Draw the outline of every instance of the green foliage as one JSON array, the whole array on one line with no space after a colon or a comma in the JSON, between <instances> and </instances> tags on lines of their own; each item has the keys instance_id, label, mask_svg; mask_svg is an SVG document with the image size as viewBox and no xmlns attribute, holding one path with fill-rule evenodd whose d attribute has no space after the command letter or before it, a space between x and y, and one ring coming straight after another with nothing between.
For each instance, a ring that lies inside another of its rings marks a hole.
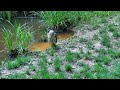
<instances>
[{"instance_id":1,"label":"green foliage","mask_svg":"<svg viewBox=\"0 0 120 90\"><path fill-rule=\"evenodd\" d=\"M60 71L61 63L60 64L60 59L57 55L54 60L54 67L56 71Z\"/></svg>"},{"instance_id":2,"label":"green foliage","mask_svg":"<svg viewBox=\"0 0 120 90\"><path fill-rule=\"evenodd\" d=\"M110 63L111 59L111 57L109 56L103 56L102 58L104 62L104 64L108 65Z\"/></svg>"},{"instance_id":3,"label":"green foliage","mask_svg":"<svg viewBox=\"0 0 120 90\"><path fill-rule=\"evenodd\" d=\"M10 50L13 50L14 48L18 49L17 48L19 49L19 53L23 52L23 49L28 48L28 44L29 45L32 38L32 35L30 31L30 27L24 26L24 28L21 28L23 27L19 25L21 24L14 26L13 24L13 26L15 29L15 36L10 32L11 31L5 28L3 29L5 42L6 47L10 53ZM12 39L13 37L17 39L14 41Z\"/></svg>"},{"instance_id":4,"label":"green foliage","mask_svg":"<svg viewBox=\"0 0 120 90\"><path fill-rule=\"evenodd\" d=\"M89 71L90 70L90 66L85 64L84 63L83 68L80 72L82 73L83 72Z\"/></svg>"},{"instance_id":5,"label":"green foliage","mask_svg":"<svg viewBox=\"0 0 120 90\"><path fill-rule=\"evenodd\" d=\"M9 53L12 48L12 33L10 32L11 31L4 28L3 30L4 34L5 44L8 51L9 51Z\"/></svg>"},{"instance_id":6,"label":"green foliage","mask_svg":"<svg viewBox=\"0 0 120 90\"><path fill-rule=\"evenodd\" d=\"M79 58L80 58L80 54L76 52L77 53L69 51L68 51L65 56L65 60L69 62L71 62Z\"/></svg>"},{"instance_id":7,"label":"green foliage","mask_svg":"<svg viewBox=\"0 0 120 90\"><path fill-rule=\"evenodd\" d=\"M66 61L71 62L74 60L72 53L72 51L71 53L70 51L66 53L65 58Z\"/></svg>"},{"instance_id":8,"label":"green foliage","mask_svg":"<svg viewBox=\"0 0 120 90\"><path fill-rule=\"evenodd\" d=\"M89 41L85 38L81 38L79 39L80 43L85 43Z\"/></svg>"},{"instance_id":9,"label":"green foliage","mask_svg":"<svg viewBox=\"0 0 120 90\"><path fill-rule=\"evenodd\" d=\"M54 48L51 48L47 50L47 52L50 56L54 56L55 50Z\"/></svg>"},{"instance_id":10,"label":"green foliage","mask_svg":"<svg viewBox=\"0 0 120 90\"><path fill-rule=\"evenodd\" d=\"M30 61L30 58L26 57L19 57L14 61L10 61L10 60L6 62L6 67L9 69L14 69L20 67L21 65L26 63Z\"/></svg>"},{"instance_id":11,"label":"green foliage","mask_svg":"<svg viewBox=\"0 0 120 90\"><path fill-rule=\"evenodd\" d=\"M0 18L1 18L11 21L13 19L14 15L12 11L0 11Z\"/></svg>"},{"instance_id":12,"label":"green foliage","mask_svg":"<svg viewBox=\"0 0 120 90\"><path fill-rule=\"evenodd\" d=\"M21 53L23 50L24 49L27 47L29 46L26 46L26 44L29 45L32 38L32 36L30 32L30 28L27 27L27 26L23 28L22 29L22 25L21 27L19 23L17 26L16 24L16 33L15 31L16 35L15 33L16 37L16 48L19 48Z\"/></svg>"},{"instance_id":13,"label":"green foliage","mask_svg":"<svg viewBox=\"0 0 120 90\"><path fill-rule=\"evenodd\" d=\"M107 19L105 18L101 18L101 22L103 23L107 23Z\"/></svg>"},{"instance_id":14,"label":"green foliage","mask_svg":"<svg viewBox=\"0 0 120 90\"><path fill-rule=\"evenodd\" d=\"M82 73L84 74L84 78L85 77L88 79L96 79L95 75L91 72L89 71L87 72Z\"/></svg>"},{"instance_id":15,"label":"green foliage","mask_svg":"<svg viewBox=\"0 0 120 90\"><path fill-rule=\"evenodd\" d=\"M120 63L116 62L115 62L114 66L111 71L112 71L113 78L114 77L115 77L119 78L120 74Z\"/></svg>"},{"instance_id":16,"label":"green foliage","mask_svg":"<svg viewBox=\"0 0 120 90\"><path fill-rule=\"evenodd\" d=\"M14 73L16 74L12 74L8 75L8 79L26 79L26 75L23 73Z\"/></svg>"},{"instance_id":17,"label":"green foliage","mask_svg":"<svg viewBox=\"0 0 120 90\"><path fill-rule=\"evenodd\" d=\"M107 33L104 33L101 35L102 39L101 41L102 45L107 46L109 49L111 47L110 40L110 38Z\"/></svg>"},{"instance_id":18,"label":"green foliage","mask_svg":"<svg viewBox=\"0 0 120 90\"><path fill-rule=\"evenodd\" d=\"M65 70L68 72L72 72L72 68L71 64L66 64L65 66Z\"/></svg>"},{"instance_id":19,"label":"green foliage","mask_svg":"<svg viewBox=\"0 0 120 90\"><path fill-rule=\"evenodd\" d=\"M72 77L72 79L81 79L82 78L80 74L77 72L73 72Z\"/></svg>"},{"instance_id":20,"label":"green foliage","mask_svg":"<svg viewBox=\"0 0 120 90\"><path fill-rule=\"evenodd\" d=\"M108 27L109 31L112 31L110 32L116 31L117 28L112 24L109 24Z\"/></svg>"},{"instance_id":21,"label":"green foliage","mask_svg":"<svg viewBox=\"0 0 120 90\"><path fill-rule=\"evenodd\" d=\"M87 60L91 60L93 58L91 53L89 52L88 52L84 54L85 59Z\"/></svg>"},{"instance_id":22,"label":"green foliage","mask_svg":"<svg viewBox=\"0 0 120 90\"><path fill-rule=\"evenodd\" d=\"M113 35L115 38L119 38L120 36L120 32L118 30L114 30L116 31L113 31Z\"/></svg>"},{"instance_id":23,"label":"green foliage","mask_svg":"<svg viewBox=\"0 0 120 90\"><path fill-rule=\"evenodd\" d=\"M65 79L65 73L63 72L59 72L52 74L50 77L50 79Z\"/></svg>"}]
</instances>

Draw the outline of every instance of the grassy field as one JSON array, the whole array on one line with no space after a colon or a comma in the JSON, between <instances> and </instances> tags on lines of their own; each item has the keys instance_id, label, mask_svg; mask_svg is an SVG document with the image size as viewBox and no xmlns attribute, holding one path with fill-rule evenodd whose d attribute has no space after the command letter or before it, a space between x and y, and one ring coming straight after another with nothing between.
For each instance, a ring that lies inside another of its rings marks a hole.
<instances>
[{"instance_id":1,"label":"grassy field","mask_svg":"<svg viewBox=\"0 0 120 90\"><path fill-rule=\"evenodd\" d=\"M3 62L1 65L0 72L0 78L15 79L119 79L120 77L120 25L120 12L114 11L85 11L79 12L81 11L71 12L67 12L69 11L61 12L63 11L57 12L55 19L54 17L52 17L53 12L52 11L48 12L47 11L42 13L43 14L42 18L44 17L45 22L48 26L54 26L53 22L57 23L58 21L60 22L64 21L64 17L66 17L66 13L67 13L68 19L72 17L71 21L77 23L75 27L72 29L76 32L74 36L68 39L64 40L59 40L56 45L60 48L57 50L53 48L49 48L49 49L43 52L38 52L34 54L28 56L18 57L14 60L8 60L7 62ZM57 19L63 15L65 15L60 21ZM41 13L37 12L36 15L41 15ZM79 22L75 20L79 18L80 18ZM56 21L52 21L50 20L55 20ZM59 17L57 17L58 14Z\"/></svg>"}]
</instances>

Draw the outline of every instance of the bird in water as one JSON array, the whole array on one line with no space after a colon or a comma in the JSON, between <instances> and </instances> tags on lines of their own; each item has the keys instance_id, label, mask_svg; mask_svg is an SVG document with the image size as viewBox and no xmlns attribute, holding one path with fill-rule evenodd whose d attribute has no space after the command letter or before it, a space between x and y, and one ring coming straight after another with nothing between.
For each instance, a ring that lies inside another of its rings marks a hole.
<instances>
[{"instance_id":1,"label":"bird in water","mask_svg":"<svg viewBox=\"0 0 120 90\"><path fill-rule=\"evenodd\" d=\"M49 30L48 33L48 41L52 47L56 47L57 39L57 32L56 34L54 30Z\"/></svg>"}]
</instances>

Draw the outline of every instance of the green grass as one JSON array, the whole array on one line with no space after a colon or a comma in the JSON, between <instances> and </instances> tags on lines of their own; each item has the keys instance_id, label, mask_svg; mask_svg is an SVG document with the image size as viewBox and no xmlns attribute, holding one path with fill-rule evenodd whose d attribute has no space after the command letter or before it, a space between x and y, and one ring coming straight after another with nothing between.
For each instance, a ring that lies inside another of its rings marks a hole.
<instances>
[{"instance_id":1,"label":"green grass","mask_svg":"<svg viewBox=\"0 0 120 90\"><path fill-rule=\"evenodd\" d=\"M56 71L60 71L61 65L60 59L57 55L54 60L54 67Z\"/></svg>"},{"instance_id":2,"label":"green grass","mask_svg":"<svg viewBox=\"0 0 120 90\"><path fill-rule=\"evenodd\" d=\"M14 15L12 11L0 11L0 18L2 18L6 20L12 21L12 20L14 17Z\"/></svg>"},{"instance_id":3,"label":"green grass","mask_svg":"<svg viewBox=\"0 0 120 90\"><path fill-rule=\"evenodd\" d=\"M30 31L30 28L26 26L23 28L21 27L24 25L20 26L20 24L19 24L17 25L16 26L16 31L15 29L16 33L15 31L16 35L15 33L16 37L16 48L19 48L21 53L23 50L24 49L29 46L26 46L26 44L29 45L32 38L32 35Z\"/></svg>"},{"instance_id":4,"label":"green grass","mask_svg":"<svg viewBox=\"0 0 120 90\"><path fill-rule=\"evenodd\" d=\"M50 75L50 79L65 79L65 73L63 72L58 72Z\"/></svg>"},{"instance_id":5,"label":"green grass","mask_svg":"<svg viewBox=\"0 0 120 90\"><path fill-rule=\"evenodd\" d=\"M55 49L53 48L51 48L47 50L47 52L50 56L54 56L55 52Z\"/></svg>"},{"instance_id":6,"label":"green grass","mask_svg":"<svg viewBox=\"0 0 120 90\"><path fill-rule=\"evenodd\" d=\"M110 63L111 59L111 57L109 56L103 56L102 59L103 60L105 65L108 65Z\"/></svg>"},{"instance_id":7,"label":"green grass","mask_svg":"<svg viewBox=\"0 0 120 90\"><path fill-rule=\"evenodd\" d=\"M81 58L80 53L76 52L67 51L69 52L66 52L65 56L65 60L69 62L72 62L80 58L80 56Z\"/></svg>"},{"instance_id":8,"label":"green grass","mask_svg":"<svg viewBox=\"0 0 120 90\"><path fill-rule=\"evenodd\" d=\"M57 30L59 26L66 27L66 23L64 22L69 21L72 25L73 23L73 27L75 24L76 26L79 21L82 22L88 21L92 19L92 17L97 16L102 17L102 16L106 17L104 16L109 16L115 14L116 12L113 13L112 11L38 11L33 13L35 14L33 15L36 15L43 19L44 23L45 23L44 25L49 28L51 28L55 27ZM106 22L106 19L102 19L101 22L104 22L102 23Z\"/></svg>"},{"instance_id":9,"label":"green grass","mask_svg":"<svg viewBox=\"0 0 120 90\"><path fill-rule=\"evenodd\" d=\"M26 79L26 77L25 73L14 73L16 74L12 74L8 75L8 79Z\"/></svg>"},{"instance_id":10,"label":"green grass","mask_svg":"<svg viewBox=\"0 0 120 90\"><path fill-rule=\"evenodd\" d=\"M69 62L75 61L74 60L74 59L72 55L72 52L68 51L65 56L65 60Z\"/></svg>"},{"instance_id":11,"label":"green grass","mask_svg":"<svg viewBox=\"0 0 120 90\"><path fill-rule=\"evenodd\" d=\"M5 45L8 51L9 53L12 48L12 33L10 32L11 31L4 28L3 30L4 34Z\"/></svg>"},{"instance_id":12,"label":"green grass","mask_svg":"<svg viewBox=\"0 0 120 90\"><path fill-rule=\"evenodd\" d=\"M79 40L80 43L84 43L83 44L88 42L89 41L85 38L82 38L82 36Z\"/></svg>"},{"instance_id":13,"label":"green grass","mask_svg":"<svg viewBox=\"0 0 120 90\"><path fill-rule=\"evenodd\" d=\"M112 67L112 72L111 72L114 78L120 78L120 63L116 62L113 64L115 64L113 68Z\"/></svg>"},{"instance_id":14,"label":"green grass","mask_svg":"<svg viewBox=\"0 0 120 90\"><path fill-rule=\"evenodd\" d=\"M120 36L120 32L118 30L114 30L116 31L113 31L113 35L115 38L119 38Z\"/></svg>"},{"instance_id":15,"label":"green grass","mask_svg":"<svg viewBox=\"0 0 120 90\"><path fill-rule=\"evenodd\" d=\"M117 28L112 24L109 24L108 27L109 31L112 31L110 32L116 31Z\"/></svg>"},{"instance_id":16,"label":"green grass","mask_svg":"<svg viewBox=\"0 0 120 90\"><path fill-rule=\"evenodd\" d=\"M42 55L40 61L39 62L40 68L39 73L41 78L44 79L49 79L50 78L49 75L50 77L48 70L48 65L47 67L48 62L46 56L44 55Z\"/></svg>"},{"instance_id":17,"label":"green grass","mask_svg":"<svg viewBox=\"0 0 120 90\"><path fill-rule=\"evenodd\" d=\"M111 43L110 38L108 35L109 34L105 32L105 34L104 32L101 36L102 39L101 42L102 45L107 47L110 48L111 46L110 41Z\"/></svg>"},{"instance_id":18,"label":"green grass","mask_svg":"<svg viewBox=\"0 0 120 90\"><path fill-rule=\"evenodd\" d=\"M89 52L85 53L84 54L85 60L92 60L92 58L93 58L91 53Z\"/></svg>"},{"instance_id":19,"label":"green grass","mask_svg":"<svg viewBox=\"0 0 120 90\"><path fill-rule=\"evenodd\" d=\"M30 58L26 57L17 57L19 58L15 58L17 59L13 61L9 60L6 62L5 66L9 69L13 69L17 68L26 63L30 61Z\"/></svg>"},{"instance_id":20,"label":"green grass","mask_svg":"<svg viewBox=\"0 0 120 90\"><path fill-rule=\"evenodd\" d=\"M102 19L101 17L101 23L107 23L107 19L103 17Z\"/></svg>"},{"instance_id":21,"label":"green grass","mask_svg":"<svg viewBox=\"0 0 120 90\"><path fill-rule=\"evenodd\" d=\"M20 24L17 25L12 25L15 30L15 35L11 33L12 32L8 29L4 28L3 30L4 34L5 44L6 47L9 52L14 49L16 48L17 49L18 48L19 49L19 53L22 53L24 51L22 50L28 48L29 45L32 39L32 35L30 31L31 27L29 27L25 26L25 24L21 26L20 25ZM15 41L12 40L14 36L15 40ZM23 27L24 25L24 29Z\"/></svg>"},{"instance_id":22,"label":"green grass","mask_svg":"<svg viewBox=\"0 0 120 90\"><path fill-rule=\"evenodd\" d=\"M80 74L77 72L73 72L72 77L72 79L81 79L82 78Z\"/></svg>"},{"instance_id":23,"label":"green grass","mask_svg":"<svg viewBox=\"0 0 120 90\"><path fill-rule=\"evenodd\" d=\"M71 64L66 64L65 66L65 70L68 72L72 72L72 68Z\"/></svg>"}]
</instances>

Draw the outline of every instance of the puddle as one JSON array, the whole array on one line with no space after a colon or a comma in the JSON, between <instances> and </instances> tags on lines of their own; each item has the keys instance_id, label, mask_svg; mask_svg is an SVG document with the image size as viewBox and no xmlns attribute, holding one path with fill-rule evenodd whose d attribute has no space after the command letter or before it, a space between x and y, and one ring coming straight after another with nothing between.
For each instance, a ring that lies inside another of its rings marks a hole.
<instances>
[{"instance_id":1,"label":"puddle","mask_svg":"<svg viewBox=\"0 0 120 90\"><path fill-rule=\"evenodd\" d=\"M30 49L32 52L37 51L44 51L48 48L52 46L47 42L46 43L40 42L42 43L35 43L31 44ZM74 35L74 31L71 30L70 32L62 33L58 34L57 36L58 40L64 40L69 38Z\"/></svg>"},{"instance_id":2,"label":"puddle","mask_svg":"<svg viewBox=\"0 0 120 90\"><path fill-rule=\"evenodd\" d=\"M30 49L32 52L37 51L44 51L51 46L48 42L44 42L46 43L35 43L31 44Z\"/></svg>"}]
</instances>

